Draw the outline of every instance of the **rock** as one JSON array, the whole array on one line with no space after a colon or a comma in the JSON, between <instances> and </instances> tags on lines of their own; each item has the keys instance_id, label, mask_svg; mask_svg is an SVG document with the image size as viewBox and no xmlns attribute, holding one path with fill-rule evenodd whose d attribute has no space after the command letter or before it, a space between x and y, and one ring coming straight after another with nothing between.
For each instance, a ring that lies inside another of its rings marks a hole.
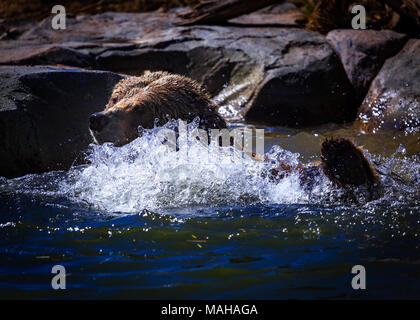
<instances>
[{"instance_id":1,"label":"rock","mask_svg":"<svg viewBox=\"0 0 420 320\"><path fill-rule=\"evenodd\" d=\"M41 45L32 45L25 42L17 41L8 41L9 46L3 45L3 53L10 52L11 55L4 54L0 58L0 64L13 65L48 65L59 64L77 67L95 67L95 58L89 54L85 54L74 49L70 46L49 44Z\"/></svg>"},{"instance_id":2,"label":"rock","mask_svg":"<svg viewBox=\"0 0 420 320\"><path fill-rule=\"evenodd\" d=\"M113 87L123 76L108 72L42 66L36 67L10 66L0 66L0 159L0 175L9 178L26 174L46 171L68 169L87 147L92 140L88 130L88 118L91 113L102 110L108 99Z\"/></svg>"},{"instance_id":3,"label":"rock","mask_svg":"<svg viewBox=\"0 0 420 320\"><path fill-rule=\"evenodd\" d=\"M245 120L260 121L270 124L295 127L311 126L329 122L340 122L351 121L355 116L356 110L352 100L353 92L340 61L323 37L315 33L309 34L306 30L304 34L296 33L290 33L285 30L285 34L281 38L282 42L277 43L276 48L269 54L273 59L263 65L264 73L262 81L258 84L250 101L244 108Z\"/></svg>"},{"instance_id":4,"label":"rock","mask_svg":"<svg viewBox=\"0 0 420 320\"><path fill-rule=\"evenodd\" d=\"M406 132L418 131L420 124L420 49L420 40L416 39L410 39L398 55L387 60L371 85L369 91L360 108L358 117L357 126L361 126L363 130L375 132L381 130L402 130Z\"/></svg>"},{"instance_id":5,"label":"rock","mask_svg":"<svg viewBox=\"0 0 420 320\"><path fill-rule=\"evenodd\" d=\"M159 30L164 30L172 27L174 23L181 21L174 13L151 12L145 13L124 13L109 12L95 15L81 15L74 17L68 16L66 20L66 29L62 30L54 30L51 26L52 20L52 16L45 19L21 35L18 39L23 40L35 40L42 43L60 43L76 41L79 42L116 42L140 40L144 34Z\"/></svg>"},{"instance_id":6,"label":"rock","mask_svg":"<svg viewBox=\"0 0 420 320\"><path fill-rule=\"evenodd\" d=\"M353 103L353 91L338 57L322 35L317 33L294 28L215 26L201 26L173 27L178 18L172 13L165 14L153 12L136 14L109 13L92 16L68 17L66 30L53 31L48 19L26 32L14 42L0 40L0 64L24 64L37 62L83 66L133 75L140 75L146 70L163 70L188 76L202 83L220 106L219 111L226 119L234 121L261 121L271 124L291 126L307 126L330 122L354 121L357 109ZM52 53L61 51L66 60Z\"/></svg>"},{"instance_id":7,"label":"rock","mask_svg":"<svg viewBox=\"0 0 420 320\"><path fill-rule=\"evenodd\" d=\"M92 16L82 15L75 17L68 16L66 20L66 30L55 30L51 28L52 17L47 18L39 23L32 22L32 26L28 28L29 22L25 23L25 32L12 41L6 37L0 43L0 64L5 65L52 64L65 64L71 66L84 67L89 66L95 68L95 55L116 45L121 50L128 50L135 47L135 43L141 39L143 35L171 27L174 22L179 20L175 14L169 14L155 12L138 14L128 13L105 13Z\"/></svg>"},{"instance_id":8,"label":"rock","mask_svg":"<svg viewBox=\"0 0 420 320\"><path fill-rule=\"evenodd\" d=\"M27 19L21 20L5 21L2 19L0 19L0 40L13 40L19 37L20 36L25 32L34 26L35 22L32 20L25 20Z\"/></svg>"},{"instance_id":9,"label":"rock","mask_svg":"<svg viewBox=\"0 0 420 320\"><path fill-rule=\"evenodd\" d=\"M408 39L406 35L387 30L380 31L372 30L360 30L346 29L344 30L336 30L330 31L327 35L327 40L339 56L349 79L355 90L357 96L357 100L361 102L366 94L372 81L379 71L386 59L398 53L404 45Z\"/></svg>"}]
</instances>

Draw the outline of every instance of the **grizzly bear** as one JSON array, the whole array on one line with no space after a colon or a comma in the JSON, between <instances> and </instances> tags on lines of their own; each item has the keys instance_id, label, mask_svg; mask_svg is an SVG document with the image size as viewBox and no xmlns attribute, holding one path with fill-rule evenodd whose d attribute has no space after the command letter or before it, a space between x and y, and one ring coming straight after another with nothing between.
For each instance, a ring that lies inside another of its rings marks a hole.
<instances>
[{"instance_id":1,"label":"grizzly bear","mask_svg":"<svg viewBox=\"0 0 420 320\"><path fill-rule=\"evenodd\" d=\"M186 77L165 72L153 72L139 77L129 77L120 81L114 88L112 95L104 111L92 114L90 118L90 129L96 143L112 142L116 146L122 146L134 140L139 136L138 127L152 128L156 125L163 125L171 119L179 119L189 122L193 121L196 117L200 117L200 129L221 129L226 128L226 123L217 112L216 105L202 87L194 81ZM347 139L341 138L337 139L327 139L323 142L321 150L321 166L315 167L305 167L301 164L295 169L286 164L280 164L279 169L272 169L269 174L275 179L280 179L293 170L298 170L301 174L301 183L308 184L316 175L324 173L333 183L344 188L363 185L367 185L372 190L379 186L379 181L374 170L360 149Z\"/></svg>"},{"instance_id":2,"label":"grizzly bear","mask_svg":"<svg viewBox=\"0 0 420 320\"><path fill-rule=\"evenodd\" d=\"M90 117L90 123L89 127L96 143L112 142L116 146L125 145L138 137L138 127L141 126L146 129L165 124L170 119L181 119L190 123L196 116L200 118L200 129L221 129L226 128L226 123L216 111L217 106L202 87L196 82L186 77L165 72L153 72L139 77L129 77L120 81L114 88L110 99L103 112L94 113Z\"/></svg>"}]
</instances>

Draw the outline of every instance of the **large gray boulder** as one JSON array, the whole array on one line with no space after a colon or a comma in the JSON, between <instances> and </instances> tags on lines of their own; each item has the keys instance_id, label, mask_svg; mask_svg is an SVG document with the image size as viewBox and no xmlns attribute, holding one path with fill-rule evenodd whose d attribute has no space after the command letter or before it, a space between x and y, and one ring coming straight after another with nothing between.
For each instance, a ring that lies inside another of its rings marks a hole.
<instances>
[{"instance_id":1,"label":"large gray boulder","mask_svg":"<svg viewBox=\"0 0 420 320\"><path fill-rule=\"evenodd\" d=\"M336 30L330 31L327 35L327 40L339 56L349 79L354 88L357 95L357 99L360 103L366 94L372 81L379 71L386 59L398 53L402 48L408 39L406 35L389 30L360 30L346 29L344 30Z\"/></svg>"},{"instance_id":2,"label":"large gray boulder","mask_svg":"<svg viewBox=\"0 0 420 320\"><path fill-rule=\"evenodd\" d=\"M420 126L420 40L416 39L410 39L399 54L387 60L370 87L369 91L360 108L358 118L356 125L360 125L365 131L394 130L401 130L407 132L418 131Z\"/></svg>"},{"instance_id":3,"label":"large gray boulder","mask_svg":"<svg viewBox=\"0 0 420 320\"><path fill-rule=\"evenodd\" d=\"M203 84L220 106L219 111L226 119L236 121L246 119L250 121L262 121L270 124L290 126L307 126L330 122L340 122L354 120L357 109L353 103L353 91L338 57L322 35L296 28L207 26L173 27L178 20L174 14L149 13L139 14L109 13L89 17L83 16L67 19L68 25L67 30L53 31L48 19L26 32L15 42L0 42L0 64L22 64L42 62L52 64L65 64L83 66L89 64L94 68L135 75L141 74L146 70L164 70L189 76ZM64 52L66 59L59 59L55 52ZM25 47L25 55L19 53ZM70 52L78 53L71 56Z\"/></svg>"},{"instance_id":4,"label":"large gray boulder","mask_svg":"<svg viewBox=\"0 0 420 320\"><path fill-rule=\"evenodd\" d=\"M75 160L81 159L81 154L92 141L88 128L88 119L90 114L103 109L108 100L113 87L123 76L109 72L62 68L43 66L35 67L13 66L0 66L0 176L4 176L9 178L31 173L63 169L68 169Z\"/></svg>"}]
</instances>

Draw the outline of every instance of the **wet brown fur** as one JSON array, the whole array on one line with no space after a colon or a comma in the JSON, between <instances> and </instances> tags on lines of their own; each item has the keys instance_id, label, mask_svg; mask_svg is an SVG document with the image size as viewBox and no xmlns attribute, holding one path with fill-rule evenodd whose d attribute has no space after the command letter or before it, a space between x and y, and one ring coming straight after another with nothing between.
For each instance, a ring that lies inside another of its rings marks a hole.
<instances>
[{"instance_id":1,"label":"wet brown fur","mask_svg":"<svg viewBox=\"0 0 420 320\"><path fill-rule=\"evenodd\" d=\"M176 75L165 72L152 72L140 77L129 77L120 81L115 87L108 103L102 113L112 119L112 126L102 132L92 132L98 143L109 142L114 142L115 145L120 146L130 142L139 136L137 129L140 125L144 128L152 128L156 125L162 125L172 119L181 119L190 123L196 117L200 117L200 129L221 129L226 127L226 123L218 114L216 110L217 106L210 98L206 92L198 83L191 79L180 75Z\"/></svg>"},{"instance_id":2,"label":"wet brown fur","mask_svg":"<svg viewBox=\"0 0 420 320\"><path fill-rule=\"evenodd\" d=\"M324 173L329 179L338 185L343 186L350 186L369 185L367 186L379 185L379 180L374 169L372 167L360 148L355 146L350 140L343 138L330 138L332 139L327 139L322 143L321 154L322 154L321 158L322 162L321 166Z\"/></svg>"}]
</instances>

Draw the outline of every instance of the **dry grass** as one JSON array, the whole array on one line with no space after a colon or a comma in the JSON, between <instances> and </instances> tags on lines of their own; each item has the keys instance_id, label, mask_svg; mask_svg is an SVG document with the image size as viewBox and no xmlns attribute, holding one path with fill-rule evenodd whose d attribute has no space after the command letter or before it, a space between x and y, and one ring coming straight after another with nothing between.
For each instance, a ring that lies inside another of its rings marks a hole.
<instances>
[{"instance_id":1,"label":"dry grass","mask_svg":"<svg viewBox=\"0 0 420 320\"><path fill-rule=\"evenodd\" d=\"M351 25L351 21L354 16L351 12L353 5L359 4L363 5L366 9L367 14L366 19L367 27L370 29L394 29L398 22L398 15L380 0L309 0L291 0L291 2L295 3L308 18L308 22L306 28L310 30L314 30L322 33L326 33L331 30L342 28L349 28Z\"/></svg>"}]
</instances>

